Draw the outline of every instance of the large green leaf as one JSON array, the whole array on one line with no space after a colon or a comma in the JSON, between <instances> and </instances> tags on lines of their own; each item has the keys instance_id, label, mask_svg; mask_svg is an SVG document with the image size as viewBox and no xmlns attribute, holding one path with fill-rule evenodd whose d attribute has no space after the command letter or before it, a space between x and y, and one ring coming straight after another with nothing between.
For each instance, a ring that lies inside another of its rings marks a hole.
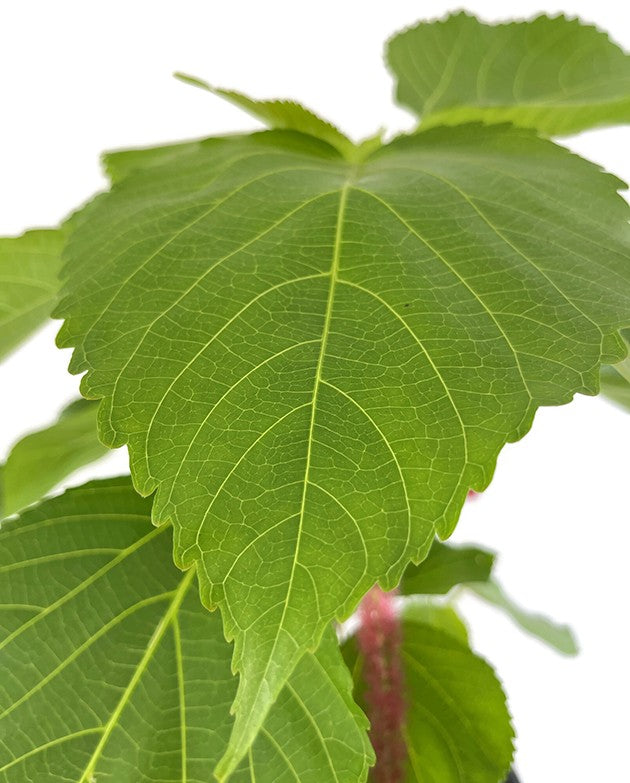
<instances>
[{"instance_id":1,"label":"large green leaf","mask_svg":"<svg viewBox=\"0 0 630 783\"><path fill-rule=\"evenodd\" d=\"M42 229L30 231L18 237L0 238L0 359L8 353L46 320L52 310L59 287L58 276L61 260L61 249L65 240L62 231Z\"/></svg>"},{"instance_id":2,"label":"large green leaf","mask_svg":"<svg viewBox=\"0 0 630 783\"><path fill-rule=\"evenodd\" d=\"M520 126L535 128L549 135L570 134L593 126L630 122L630 57L609 40L606 34L575 19L541 16L529 22L487 25L466 13L459 13L437 22L424 22L395 36L388 44L387 57L396 79L398 100L421 116L423 127L441 124L459 124L476 120L491 122L511 121Z\"/></svg>"},{"instance_id":3,"label":"large green leaf","mask_svg":"<svg viewBox=\"0 0 630 783\"><path fill-rule=\"evenodd\" d=\"M406 569L400 584L401 594L447 594L454 586L467 582L484 582L489 579L494 562L494 554L476 547L444 545L435 540L427 557L418 565L412 564Z\"/></svg>"},{"instance_id":4,"label":"large green leaf","mask_svg":"<svg viewBox=\"0 0 630 783\"><path fill-rule=\"evenodd\" d=\"M118 783L212 782L214 765L226 746L232 720L228 709L237 685L230 671L230 648L223 638L220 618L201 607L195 587L195 568L183 574L170 563L171 533L169 527L154 529L149 522L150 503L136 495L127 479L94 482L39 505L17 520L4 523L0 535L0 777L1 783L69 783L112 780ZM318 652L303 657L268 716L248 756L230 780L246 782L354 783L365 780L372 754L367 740L365 719L350 698L351 684L331 628L327 631Z\"/></svg>"},{"instance_id":5,"label":"large green leaf","mask_svg":"<svg viewBox=\"0 0 630 783\"><path fill-rule=\"evenodd\" d=\"M471 651L466 641L465 630L451 609L434 607L432 613L416 612L410 606L403 621L401 659L405 683L406 719L404 738L407 754L406 783L497 783L504 780L513 756L513 731L504 693L494 671L486 662ZM353 672L357 701L363 702L363 673L364 661L354 637L344 644L343 652L347 663Z\"/></svg>"},{"instance_id":6,"label":"large green leaf","mask_svg":"<svg viewBox=\"0 0 630 783\"><path fill-rule=\"evenodd\" d=\"M16 443L11 450L4 465L0 466L0 518L11 515L40 499L75 470L103 456L109 450L97 439L96 416L97 404L84 400L75 400L64 409L55 423L46 428L29 434Z\"/></svg>"},{"instance_id":7,"label":"large green leaf","mask_svg":"<svg viewBox=\"0 0 630 783\"><path fill-rule=\"evenodd\" d=\"M347 616L374 581L393 588L409 560L423 558L435 535L452 531L469 488L483 489L490 480L499 449L527 432L537 406L567 403L575 392L597 392L600 362L619 362L625 351L616 330L630 320L629 209L616 192L621 183L563 149L524 130L474 125L436 129L396 140L359 166L345 162L331 147L304 135L278 131L199 142L128 176L81 213L67 252L65 299L57 314L67 318L58 342L76 346L71 370L86 373L81 386L86 396L104 398L99 414L101 436L111 445L129 444L134 485L145 495L157 488L154 521L175 524L175 561L184 568L198 561L203 602L222 607L227 635L235 638L234 667L241 672L233 740L219 771L223 775L241 759L283 684L306 649L314 649L331 618Z\"/></svg>"},{"instance_id":8,"label":"large green leaf","mask_svg":"<svg viewBox=\"0 0 630 783\"><path fill-rule=\"evenodd\" d=\"M569 626L557 623L543 615L525 610L518 606L505 592L497 581L492 579L485 583L470 583L467 588L484 600L502 611L520 628L549 646L566 655L575 655L578 651L578 647L572 631Z\"/></svg>"}]
</instances>

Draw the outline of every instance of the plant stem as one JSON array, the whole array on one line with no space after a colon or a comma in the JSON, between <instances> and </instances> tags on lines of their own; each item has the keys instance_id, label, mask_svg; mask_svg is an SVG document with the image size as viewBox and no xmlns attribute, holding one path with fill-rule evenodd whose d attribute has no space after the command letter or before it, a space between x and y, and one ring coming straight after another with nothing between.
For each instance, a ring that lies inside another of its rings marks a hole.
<instances>
[{"instance_id":1,"label":"plant stem","mask_svg":"<svg viewBox=\"0 0 630 783\"><path fill-rule=\"evenodd\" d=\"M364 598L359 608L360 627L357 633L357 641L364 660L364 680L366 684L365 700L370 724L370 739L376 753L376 764L372 771L372 779L377 783L400 783L404 776L406 751L402 733L405 719L404 689L401 656L402 629L394 603L394 593L386 593L376 586Z\"/></svg>"}]
</instances>

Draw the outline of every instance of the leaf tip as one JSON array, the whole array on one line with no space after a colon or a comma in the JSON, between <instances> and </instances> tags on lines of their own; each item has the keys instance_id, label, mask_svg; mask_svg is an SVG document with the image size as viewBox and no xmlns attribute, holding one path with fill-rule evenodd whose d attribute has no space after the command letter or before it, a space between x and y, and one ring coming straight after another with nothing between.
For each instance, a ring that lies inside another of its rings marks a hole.
<instances>
[{"instance_id":1,"label":"leaf tip","mask_svg":"<svg viewBox=\"0 0 630 783\"><path fill-rule=\"evenodd\" d=\"M195 76L178 71L175 71L172 76L179 81L180 81L186 84L215 93L215 89L207 82Z\"/></svg>"}]
</instances>

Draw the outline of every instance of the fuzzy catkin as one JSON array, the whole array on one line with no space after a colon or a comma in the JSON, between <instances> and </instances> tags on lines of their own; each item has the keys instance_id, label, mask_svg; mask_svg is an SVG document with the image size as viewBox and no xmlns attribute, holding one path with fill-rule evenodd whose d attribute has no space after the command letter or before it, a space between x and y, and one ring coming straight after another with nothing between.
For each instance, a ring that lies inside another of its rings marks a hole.
<instances>
[{"instance_id":1,"label":"fuzzy catkin","mask_svg":"<svg viewBox=\"0 0 630 783\"><path fill-rule=\"evenodd\" d=\"M363 673L366 688L365 699L370 725L370 739L376 753L376 764L372 771L372 779L377 783L401 783L404 776L406 753L403 731L405 716L404 686L401 657L402 630L400 620L396 612L393 593L386 593L376 586L364 597L359 610L360 625L357 635L358 644L364 660Z\"/></svg>"}]
</instances>

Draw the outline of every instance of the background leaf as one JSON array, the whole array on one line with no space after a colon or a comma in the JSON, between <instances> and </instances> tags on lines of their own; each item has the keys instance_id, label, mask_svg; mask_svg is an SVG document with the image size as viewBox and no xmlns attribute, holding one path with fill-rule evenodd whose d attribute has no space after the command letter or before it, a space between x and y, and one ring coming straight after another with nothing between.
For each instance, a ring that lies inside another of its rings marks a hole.
<instances>
[{"instance_id":1,"label":"background leaf","mask_svg":"<svg viewBox=\"0 0 630 783\"><path fill-rule=\"evenodd\" d=\"M522 630L564 654L571 655L577 654L578 650L572 631L568 626L557 623L542 615L522 609L510 598L492 575L495 555L485 550L473 547L459 547L435 541L425 561L417 565L411 564L405 571L398 590L407 598L401 599L401 608L405 618L431 625L466 641L467 633L465 626L452 606L430 596L435 595L445 595L458 586L471 591L484 600L507 614Z\"/></svg>"},{"instance_id":2,"label":"background leaf","mask_svg":"<svg viewBox=\"0 0 630 783\"><path fill-rule=\"evenodd\" d=\"M97 403L85 400L75 400L64 409L55 423L48 427L25 436L13 446L5 462L0 468L0 518L11 515L40 499L75 470L105 455L109 450L97 439L96 415Z\"/></svg>"},{"instance_id":3,"label":"background leaf","mask_svg":"<svg viewBox=\"0 0 630 783\"><path fill-rule=\"evenodd\" d=\"M336 127L299 103L289 100L255 100L239 92L215 87L200 79L186 74L176 73L175 76L184 82L208 91L217 96L224 98L263 122L271 129L292 130L312 136L329 144L348 159L354 159L359 155L381 145L379 136L372 139L366 144L356 145Z\"/></svg>"},{"instance_id":4,"label":"background leaf","mask_svg":"<svg viewBox=\"0 0 630 783\"><path fill-rule=\"evenodd\" d=\"M532 21L487 25L463 11L436 22L424 22L393 37L388 43L387 58L397 82L397 100L421 116L423 128L441 124L460 124L476 120L492 123L510 121L520 126L535 128L548 135L565 135L596 126L630 122L630 57L608 39L606 34L575 19L540 16Z\"/></svg>"},{"instance_id":5,"label":"background leaf","mask_svg":"<svg viewBox=\"0 0 630 783\"><path fill-rule=\"evenodd\" d=\"M401 594L446 594L456 585L467 582L484 582L489 579L494 563L494 554L482 549L474 547L447 545L435 540L428 555L422 563L408 566L401 581L400 590Z\"/></svg>"},{"instance_id":6,"label":"background leaf","mask_svg":"<svg viewBox=\"0 0 630 783\"><path fill-rule=\"evenodd\" d=\"M18 237L0 238L0 359L4 357L47 319L54 305L59 286L58 275L61 264L61 250L65 240L62 230L31 230Z\"/></svg>"},{"instance_id":7,"label":"background leaf","mask_svg":"<svg viewBox=\"0 0 630 783\"><path fill-rule=\"evenodd\" d=\"M230 648L223 638L220 618L201 607L194 584L194 568L183 575L170 562L171 528L155 529L150 523L150 503L136 495L126 478L89 483L28 511L21 519L3 523L0 534L0 780L4 783L33 780L49 783L102 781L161 783L212 783L214 765L226 746L232 720L228 711L237 684L229 669ZM304 656L268 716L248 756L230 780L241 782L355 783L365 780L372 753L365 733L366 720L351 700L351 683L331 628L327 631L318 652Z\"/></svg>"},{"instance_id":8,"label":"background leaf","mask_svg":"<svg viewBox=\"0 0 630 783\"><path fill-rule=\"evenodd\" d=\"M413 783L460 783L464 777L472 783L491 783L503 779L508 771L513 755L513 733L503 691L491 667L453 637L429 626L406 622L403 627L403 660L409 704L405 737L410 759L406 782Z\"/></svg>"},{"instance_id":9,"label":"background leaf","mask_svg":"<svg viewBox=\"0 0 630 783\"><path fill-rule=\"evenodd\" d=\"M630 410L630 357L626 357L623 361L615 365L602 367L601 374L601 394L626 410ZM624 336L626 343L628 343L629 332L626 330L622 332Z\"/></svg>"},{"instance_id":10,"label":"background leaf","mask_svg":"<svg viewBox=\"0 0 630 783\"><path fill-rule=\"evenodd\" d=\"M468 646L468 628L456 610L452 605L439 603L434 599L418 595L404 602L401 608L401 617L406 621L428 626L445 633L457 639L464 644Z\"/></svg>"},{"instance_id":11,"label":"background leaf","mask_svg":"<svg viewBox=\"0 0 630 783\"><path fill-rule=\"evenodd\" d=\"M630 374L630 363L627 359L618 365L608 366L603 366L601 374L601 392L604 396L627 410L630 410L630 382L627 375ZM623 371L620 370L623 364Z\"/></svg>"},{"instance_id":12,"label":"background leaf","mask_svg":"<svg viewBox=\"0 0 630 783\"><path fill-rule=\"evenodd\" d=\"M521 629L565 655L574 655L578 653L578 647L570 627L557 623L543 615L527 611L521 608L508 596L497 582L493 579L485 583L478 583L466 585L469 590L487 602L506 613Z\"/></svg>"},{"instance_id":13,"label":"background leaf","mask_svg":"<svg viewBox=\"0 0 630 783\"><path fill-rule=\"evenodd\" d=\"M202 142L178 156L129 175L82 212L68 248L61 346L76 345L71 370L87 373L81 387L87 396L105 398L99 412L100 434L111 446L129 443L134 484L144 494L157 489L154 520L174 522L176 562L184 568L199 560L202 598L207 606L221 605L227 633L235 638L234 667L241 672L233 738L219 772L226 774L245 753L269 707L305 650L314 648L332 617L346 617L377 578L385 588L396 586L409 559L422 559L435 535L450 534L470 486L481 491L490 480L499 449L528 431L536 406L567 403L575 392L597 393L600 363L620 361L625 350L616 331L630 320L630 291L628 207L615 191L622 184L559 147L522 129L475 126L436 129L394 141L358 168L342 160L329 146L304 135L279 131Z\"/></svg>"}]
</instances>

